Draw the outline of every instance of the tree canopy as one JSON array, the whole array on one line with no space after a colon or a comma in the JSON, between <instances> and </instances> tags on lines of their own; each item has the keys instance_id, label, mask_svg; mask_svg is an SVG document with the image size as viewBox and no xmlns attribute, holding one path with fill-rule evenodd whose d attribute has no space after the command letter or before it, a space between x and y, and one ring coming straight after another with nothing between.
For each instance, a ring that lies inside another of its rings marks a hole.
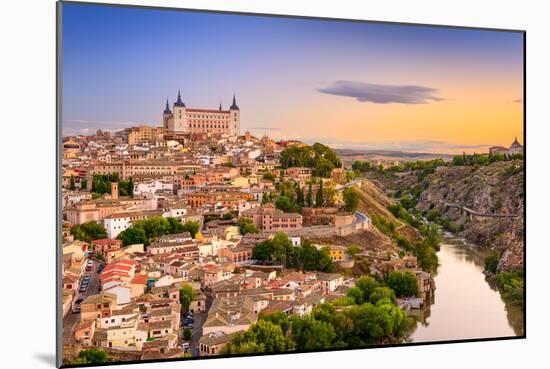
<instances>
[{"instance_id":1,"label":"tree canopy","mask_svg":"<svg viewBox=\"0 0 550 369\"><path fill-rule=\"evenodd\" d=\"M312 169L315 176L326 178L330 177L333 169L342 166L341 162L335 152L328 147L319 143L315 143L314 145L301 147L293 146L285 149L281 154L281 164L284 169L291 167L307 167Z\"/></svg>"},{"instance_id":2,"label":"tree canopy","mask_svg":"<svg viewBox=\"0 0 550 369\"><path fill-rule=\"evenodd\" d=\"M244 235L248 233L259 233L259 231L251 219L245 217L241 217L238 222L239 230L240 235Z\"/></svg>"},{"instance_id":3,"label":"tree canopy","mask_svg":"<svg viewBox=\"0 0 550 369\"><path fill-rule=\"evenodd\" d=\"M94 240L107 238L107 233L103 225L94 221L89 222L78 225L74 225L70 230L71 235L73 235L75 239L87 242L93 241Z\"/></svg>"},{"instance_id":4,"label":"tree canopy","mask_svg":"<svg viewBox=\"0 0 550 369\"><path fill-rule=\"evenodd\" d=\"M92 349L87 349L80 351L77 358L71 361L71 364L91 364L98 365L106 363L111 360L108 354L104 351L99 349L91 348Z\"/></svg>"},{"instance_id":5,"label":"tree canopy","mask_svg":"<svg viewBox=\"0 0 550 369\"><path fill-rule=\"evenodd\" d=\"M194 292L192 286L188 285L185 285L180 288L179 293L180 291L180 302L182 306L185 311L188 311L190 305L193 300L194 296Z\"/></svg>"},{"instance_id":6,"label":"tree canopy","mask_svg":"<svg viewBox=\"0 0 550 369\"><path fill-rule=\"evenodd\" d=\"M360 198L360 195L358 191L352 187L348 187L344 189L343 194L343 198L345 205L344 207L346 211L351 212L353 212L352 213L356 211L358 207Z\"/></svg>"},{"instance_id":7,"label":"tree canopy","mask_svg":"<svg viewBox=\"0 0 550 369\"><path fill-rule=\"evenodd\" d=\"M127 246L135 244L144 244L144 245L148 244L148 240L144 229L140 228L130 227L120 233L117 237L117 239L122 241L124 246Z\"/></svg>"},{"instance_id":8,"label":"tree canopy","mask_svg":"<svg viewBox=\"0 0 550 369\"><path fill-rule=\"evenodd\" d=\"M260 319L246 331L235 333L230 342L225 348L223 354L251 353L270 353L286 351L294 349L294 344L292 340L284 335L281 327L267 320Z\"/></svg>"},{"instance_id":9,"label":"tree canopy","mask_svg":"<svg viewBox=\"0 0 550 369\"><path fill-rule=\"evenodd\" d=\"M261 242L254 247L252 255L253 259L264 262L267 261L275 261L284 265L288 268L297 269L305 271L310 271L315 270L329 272L334 269L334 265L331 260L328 248L323 248L319 249L312 245L308 240L304 240L300 246L294 246L286 234L278 231L272 239Z\"/></svg>"},{"instance_id":10,"label":"tree canopy","mask_svg":"<svg viewBox=\"0 0 550 369\"><path fill-rule=\"evenodd\" d=\"M412 272L408 271L398 272L399 271L390 272L387 278L387 282L388 287L392 289L397 297L409 297L416 296L418 292L418 285L416 277Z\"/></svg>"}]
</instances>

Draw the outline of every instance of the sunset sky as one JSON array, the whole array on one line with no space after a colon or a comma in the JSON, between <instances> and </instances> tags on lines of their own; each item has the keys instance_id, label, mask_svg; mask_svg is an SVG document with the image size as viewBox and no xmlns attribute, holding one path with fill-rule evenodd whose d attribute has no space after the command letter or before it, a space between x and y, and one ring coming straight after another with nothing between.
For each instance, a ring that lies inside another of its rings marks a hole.
<instances>
[{"instance_id":1,"label":"sunset sky","mask_svg":"<svg viewBox=\"0 0 550 369\"><path fill-rule=\"evenodd\" d=\"M166 98L173 104L179 88L187 107L217 108L220 101L227 107L234 92L241 110L241 131L249 130L256 135L267 134L271 137L299 139L309 143L319 141L337 148L380 149L447 153L485 151L492 145L510 145L516 135L523 144L523 33L385 24L204 13L64 4L62 52L63 135L90 134L97 129L119 130L137 124L160 125Z\"/></svg>"}]
</instances>

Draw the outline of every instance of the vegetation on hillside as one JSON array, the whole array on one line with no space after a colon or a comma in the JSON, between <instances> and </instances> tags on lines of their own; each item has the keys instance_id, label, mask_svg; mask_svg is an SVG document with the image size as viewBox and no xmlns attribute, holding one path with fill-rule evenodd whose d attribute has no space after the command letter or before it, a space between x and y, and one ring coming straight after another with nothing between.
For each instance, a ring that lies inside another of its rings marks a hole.
<instances>
[{"instance_id":1,"label":"vegetation on hillside","mask_svg":"<svg viewBox=\"0 0 550 369\"><path fill-rule=\"evenodd\" d=\"M304 240L300 246L294 246L286 234L278 231L272 239L261 242L254 247L252 257L261 262L276 262L285 265L286 268L297 269L305 271L310 271L314 270L321 271L330 272L335 268L330 257L328 248L317 249L311 242Z\"/></svg>"},{"instance_id":2,"label":"vegetation on hillside","mask_svg":"<svg viewBox=\"0 0 550 369\"><path fill-rule=\"evenodd\" d=\"M79 225L75 225L71 227L70 232L73 237L78 240L89 242L94 240L106 238L107 237L107 233L103 225L94 221L90 221Z\"/></svg>"},{"instance_id":3,"label":"vegetation on hillside","mask_svg":"<svg viewBox=\"0 0 550 369\"><path fill-rule=\"evenodd\" d=\"M135 221L132 226L121 232L117 237L117 239L122 240L124 245L139 244L143 244L147 246L153 241L164 235L171 234L179 234L188 231L193 239L200 229L200 224L195 221L187 221L183 224L176 218L170 217L154 216L141 220Z\"/></svg>"},{"instance_id":4,"label":"vegetation on hillside","mask_svg":"<svg viewBox=\"0 0 550 369\"><path fill-rule=\"evenodd\" d=\"M336 153L327 146L316 142L314 145L301 147L295 146L289 147L282 151L281 156L281 165L283 169L291 167L307 167L312 169L315 176L326 178L330 177L333 169L343 166Z\"/></svg>"}]
</instances>

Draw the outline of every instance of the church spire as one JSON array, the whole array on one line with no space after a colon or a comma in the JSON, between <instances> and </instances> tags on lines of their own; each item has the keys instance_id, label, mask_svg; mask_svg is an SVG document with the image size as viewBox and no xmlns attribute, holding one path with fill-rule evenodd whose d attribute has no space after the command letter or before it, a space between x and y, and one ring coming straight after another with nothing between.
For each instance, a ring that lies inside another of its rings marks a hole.
<instances>
[{"instance_id":1,"label":"church spire","mask_svg":"<svg viewBox=\"0 0 550 369\"><path fill-rule=\"evenodd\" d=\"M236 98L234 93L233 95L233 99L232 104L230 108L230 110L239 110L239 108L236 103Z\"/></svg>"},{"instance_id":2,"label":"church spire","mask_svg":"<svg viewBox=\"0 0 550 369\"><path fill-rule=\"evenodd\" d=\"M219 111L222 111L222 105L220 100L219 107Z\"/></svg>"},{"instance_id":3,"label":"church spire","mask_svg":"<svg viewBox=\"0 0 550 369\"><path fill-rule=\"evenodd\" d=\"M171 111L169 107L169 102L167 97L166 102L166 104L164 112L164 114L171 114Z\"/></svg>"},{"instance_id":4,"label":"church spire","mask_svg":"<svg viewBox=\"0 0 550 369\"><path fill-rule=\"evenodd\" d=\"M185 107L185 105L181 99L181 94L179 89L178 91L178 95L176 103L174 105L176 106Z\"/></svg>"}]
</instances>

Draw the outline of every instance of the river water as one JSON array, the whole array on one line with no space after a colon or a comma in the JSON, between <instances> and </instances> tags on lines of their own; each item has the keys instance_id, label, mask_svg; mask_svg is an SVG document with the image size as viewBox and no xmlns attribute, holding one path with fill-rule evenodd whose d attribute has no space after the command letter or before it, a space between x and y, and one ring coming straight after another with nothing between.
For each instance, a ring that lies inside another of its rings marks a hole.
<instances>
[{"instance_id":1,"label":"river water","mask_svg":"<svg viewBox=\"0 0 550 369\"><path fill-rule=\"evenodd\" d=\"M450 340L487 338L492 337L505 337L521 335L523 331L523 316L520 309L505 304L496 288L487 282L483 273L485 257L489 251L479 247L465 244L461 240L445 237L438 252L439 266L435 279L436 289L432 304L425 310L417 315L418 321L416 329L410 337L411 342L445 341Z\"/></svg>"}]
</instances>

